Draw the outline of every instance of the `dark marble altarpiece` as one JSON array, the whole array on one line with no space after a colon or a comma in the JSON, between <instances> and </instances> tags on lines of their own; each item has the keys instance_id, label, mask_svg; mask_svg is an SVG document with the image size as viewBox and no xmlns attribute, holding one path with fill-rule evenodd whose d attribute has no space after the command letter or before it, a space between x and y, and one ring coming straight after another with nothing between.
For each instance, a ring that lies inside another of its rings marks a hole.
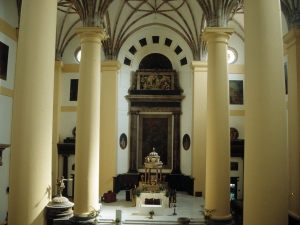
<instances>
[{"instance_id":1,"label":"dark marble altarpiece","mask_svg":"<svg viewBox=\"0 0 300 225\"><path fill-rule=\"evenodd\" d=\"M138 152L139 158L138 162L139 162L138 168L141 169L145 168L144 161L145 157L149 155L149 154L154 148L160 157L160 159L163 163L163 169L171 169L171 159L172 151L171 153L172 139L172 115L170 114L157 115L153 114L139 114L139 148Z\"/></svg>"}]
</instances>

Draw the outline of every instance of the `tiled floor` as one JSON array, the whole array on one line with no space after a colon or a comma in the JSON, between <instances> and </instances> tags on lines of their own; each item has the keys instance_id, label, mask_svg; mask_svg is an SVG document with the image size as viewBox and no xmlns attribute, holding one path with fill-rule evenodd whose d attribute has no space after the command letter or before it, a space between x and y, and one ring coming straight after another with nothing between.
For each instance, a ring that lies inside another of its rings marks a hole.
<instances>
[{"instance_id":1,"label":"tiled floor","mask_svg":"<svg viewBox=\"0 0 300 225\"><path fill-rule=\"evenodd\" d=\"M173 215L174 211L174 208L164 208L164 216L153 216L153 219L149 219L149 215L141 215L137 212L139 211L137 207L133 207L130 201L125 201L125 191L120 191L117 195L117 202L107 203L102 202L102 207L100 215L101 215L100 224L113 221L116 217L116 210L122 210L122 224L128 224L126 225L137 224L141 225L144 224L167 224L171 225L174 224L178 225L177 219L181 217L185 217L191 219L190 224L197 225L204 225L205 223L201 205L204 205L204 199L201 197L194 197L189 195L185 192L177 192L177 201L176 205L177 207L175 211L177 215Z\"/></svg>"},{"instance_id":2,"label":"tiled floor","mask_svg":"<svg viewBox=\"0 0 300 225\"><path fill-rule=\"evenodd\" d=\"M178 225L177 218L183 217L191 219L190 224L193 225L206 225L204 224L215 225L219 223L205 223L201 205L205 205L203 197L194 197L189 195L185 192L177 192L177 197L176 208L175 213L178 215L173 215L174 211L174 208L170 208L168 207L164 209L164 216L153 215L153 219L149 219L149 215L140 215L138 207L132 207L132 203L130 201L126 201L126 191L120 191L117 195L117 202L106 203L102 202L102 206L100 214L100 218L97 220L97 224L106 225L115 224L114 220L116 219L116 210L121 210L122 219L121 217L122 224L131 225L147 225L151 224L168 225ZM72 224L66 221L54 221L53 225L64 224ZM242 221L234 223L229 221L228 225L234 224L237 225L241 225ZM222 225L227 225L223 223Z\"/></svg>"}]
</instances>

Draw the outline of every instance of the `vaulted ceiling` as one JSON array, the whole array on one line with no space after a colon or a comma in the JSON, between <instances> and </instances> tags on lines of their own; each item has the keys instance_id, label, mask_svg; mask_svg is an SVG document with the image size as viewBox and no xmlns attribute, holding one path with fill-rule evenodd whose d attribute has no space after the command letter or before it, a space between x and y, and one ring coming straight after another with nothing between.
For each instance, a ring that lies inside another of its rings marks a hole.
<instances>
[{"instance_id":1,"label":"vaulted ceiling","mask_svg":"<svg viewBox=\"0 0 300 225\"><path fill-rule=\"evenodd\" d=\"M56 57L60 59L68 45L76 35L73 28L85 26L102 26L110 37L103 43L104 52L107 59L117 59L120 50L123 44L135 34L145 28L158 27L174 32L186 42L190 49L195 60L199 60L201 53L206 45L202 42L201 35L210 17L223 21L223 18L218 18L216 11L230 9L228 20L232 21L243 29L243 0L168 0L58 0L57 28Z\"/></svg>"}]
</instances>

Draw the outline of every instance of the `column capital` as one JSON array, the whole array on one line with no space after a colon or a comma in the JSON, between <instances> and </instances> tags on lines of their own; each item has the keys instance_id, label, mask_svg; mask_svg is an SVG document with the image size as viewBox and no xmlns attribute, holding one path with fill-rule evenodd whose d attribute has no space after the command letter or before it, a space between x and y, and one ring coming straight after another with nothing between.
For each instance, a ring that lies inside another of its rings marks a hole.
<instances>
[{"instance_id":1,"label":"column capital","mask_svg":"<svg viewBox=\"0 0 300 225\"><path fill-rule=\"evenodd\" d=\"M102 27L81 27L79 28L75 28L75 31L81 40L82 42L86 38L92 37L96 37L100 39L100 41L106 40L108 36ZM88 39L84 41L90 41Z\"/></svg>"},{"instance_id":2,"label":"column capital","mask_svg":"<svg viewBox=\"0 0 300 225\"><path fill-rule=\"evenodd\" d=\"M118 71L121 67L121 63L117 60L105 60L101 62L101 72L106 71Z\"/></svg>"},{"instance_id":3,"label":"column capital","mask_svg":"<svg viewBox=\"0 0 300 225\"><path fill-rule=\"evenodd\" d=\"M288 49L293 46L293 45L298 44L300 43L300 29L296 28L292 28L294 29L291 29L288 33L284 35L283 40L284 44L286 44L286 49Z\"/></svg>"},{"instance_id":4,"label":"column capital","mask_svg":"<svg viewBox=\"0 0 300 225\"><path fill-rule=\"evenodd\" d=\"M190 65L191 70L194 72L207 72L207 68L208 64L207 61L192 61Z\"/></svg>"},{"instance_id":5,"label":"column capital","mask_svg":"<svg viewBox=\"0 0 300 225\"><path fill-rule=\"evenodd\" d=\"M202 36L205 41L207 41L213 38L218 38L222 37L228 40L233 32L234 32L234 28L216 27L206 27L203 33L203 36Z\"/></svg>"}]
</instances>

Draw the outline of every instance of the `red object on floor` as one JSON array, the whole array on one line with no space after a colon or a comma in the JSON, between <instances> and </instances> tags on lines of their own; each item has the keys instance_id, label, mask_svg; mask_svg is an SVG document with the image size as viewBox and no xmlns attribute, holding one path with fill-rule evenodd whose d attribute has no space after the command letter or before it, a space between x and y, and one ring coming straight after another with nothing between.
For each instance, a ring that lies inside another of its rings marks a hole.
<instances>
[{"instance_id":1,"label":"red object on floor","mask_svg":"<svg viewBox=\"0 0 300 225\"><path fill-rule=\"evenodd\" d=\"M114 192L110 192L109 190L109 192L104 194L103 196L104 198L104 202L106 203L115 202L116 200L116 193Z\"/></svg>"}]
</instances>

